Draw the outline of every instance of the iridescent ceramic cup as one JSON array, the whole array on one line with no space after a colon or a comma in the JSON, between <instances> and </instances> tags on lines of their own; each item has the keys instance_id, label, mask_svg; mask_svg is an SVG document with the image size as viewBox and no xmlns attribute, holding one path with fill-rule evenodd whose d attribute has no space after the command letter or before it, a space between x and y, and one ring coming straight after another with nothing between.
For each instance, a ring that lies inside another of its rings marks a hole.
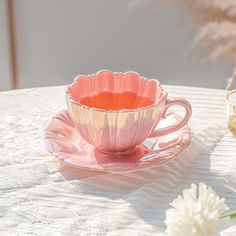
<instances>
[{"instance_id":1,"label":"iridescent ceramic cup","mask_svg":"<svg viewBox=\"0 0 236 236\"><path fill-rule=\"evenodd\" d=\"M146 138L159 136L168 134L181 128L188 122L191 115L191 107L188 101L181 98L167 99L167 92L162 88L157 80L150 80L140 76L137 72L118 73L107 70L103 70L95 74L86 76L82 75L77 77L72 85L67 87L66 93L68 109L77 126L79 134L89 143L95 147L96 151L104 153L119 154L130 152L143 142ZM100 108L96 108L81 104L82 98L93 96L103 91L107 91L115 93L131 92L142 98L149 98L152 102L150 105L133 109L122 109L108 110L102 109L103 105L100 103ZM163 119L169 107L175 105L179 105L184 107L185 111L184 117L174 125L159 130L155 129L161 119Z\"/></svg>"}]
</instances>

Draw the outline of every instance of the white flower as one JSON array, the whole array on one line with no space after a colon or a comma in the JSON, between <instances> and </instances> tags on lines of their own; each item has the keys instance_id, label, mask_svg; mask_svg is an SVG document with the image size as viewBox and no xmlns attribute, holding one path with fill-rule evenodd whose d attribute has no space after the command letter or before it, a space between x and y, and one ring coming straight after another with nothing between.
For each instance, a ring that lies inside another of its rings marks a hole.
<instances>
[{"instance_id":1,"label":"white flower","mask_svg":"<svg viewBox=\"0 0 236 236\"><path fill-rule=\"evenodd\" d=\"M166 214L166 218L165 222L167 226L167 232L169 236L218 236L220 231L226 226L229 221L229 218L220 218L223 214L228 208L225 203L225 199L220 197L209 187L200 182L198 190L196 185L192 184L190 189L185 189L183 192L183 196L179 196L170 204L173 208L167 210Z\"/></svg>"}]
</instances>

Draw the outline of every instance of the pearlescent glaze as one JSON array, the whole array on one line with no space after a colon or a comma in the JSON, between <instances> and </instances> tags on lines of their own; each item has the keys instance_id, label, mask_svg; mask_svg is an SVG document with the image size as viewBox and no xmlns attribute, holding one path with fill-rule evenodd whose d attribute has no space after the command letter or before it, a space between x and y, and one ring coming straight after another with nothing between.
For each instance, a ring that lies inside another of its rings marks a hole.
<instances>
[{"instance_id":1,"label":"pearlescent glaze","mask_svg":"<svg viewBox=\"0 0 236 236\"><path fill-rule=\"evenodd\" d=\"M170 134L161 136L157 138L148 138L132 152L120 155L118 154L114 155L97 152L96 149L82 138L78 132L76 125L68 111L61 111L45 123L43 131L44 135L44 145L47 150L58 158L71 165L74 167L81 168L92 172L95 176L97 171L102 172L117 173L135 171L163 164L172 159L184 149L190 143L190 135L188 126L186 125ZM180 119L179 116L173 113L168 113L159 123L157 128L161 129L174 124Z\"/></svg>"}]
</instances>

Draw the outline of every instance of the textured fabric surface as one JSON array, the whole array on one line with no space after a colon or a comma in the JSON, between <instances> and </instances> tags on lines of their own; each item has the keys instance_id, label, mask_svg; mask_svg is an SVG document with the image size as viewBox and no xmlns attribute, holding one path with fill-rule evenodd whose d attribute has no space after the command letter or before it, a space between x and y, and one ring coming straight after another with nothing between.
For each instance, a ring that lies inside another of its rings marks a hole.
<instances>
[{"instance_id":1,"label":"textured fabric surface","mask_svg":"<svg viewBox=\"0 0 236 236\"><path fill-rule=\"evenodd\" d=\"M165 227L164 222L166 209L169 208L169 203L187 187L192 183L204 182L212 187L221 197L225 197L226 202L231 209L236 209L236 138L227 130L226 117L225 91L208 89L171 86L166 86L170 97L184 97L191 102L193 109L193 116L190 123L192 138L191 145L174 160L164 165L141 171L126 174L106 175L95 176L62 164L44 150L42 146L42 126L47 119L65 107L64 87L41 88L4 92L0 93L0 236L23 235L124 235L164 235ZM222 235L236 235L236 227L232 226L229 230L225 231Z\"/></svg>"}]
</instances>

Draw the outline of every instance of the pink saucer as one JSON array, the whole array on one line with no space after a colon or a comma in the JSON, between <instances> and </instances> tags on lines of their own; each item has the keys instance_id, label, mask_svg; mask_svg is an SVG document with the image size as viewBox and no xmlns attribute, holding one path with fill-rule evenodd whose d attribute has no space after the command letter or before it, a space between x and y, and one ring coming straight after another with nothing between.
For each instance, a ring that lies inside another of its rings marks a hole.
<instances>
[{"instance_id":1,"label":"pink saucer","mask_svg":"<svg viewBox=\"0 0 236 236\"><path fill-rule=\"evenodd\" d=\"M186 148L190 141L190 134L188 126L186 125L177 131L170 134L161 136L157 138L147 138L144 143L136 148L133 152L125 155L119 156L97 153L91 145L89 144L80 136L70 115L67 111L62 111L45 123L43 131L44 135L44 145L47 151L51 153L58 158L62 160L66 163L78 168L87 169L91 171L96 171L114 173L129 172L152 167L162 164L172 159L177 155L185 148ZM159 122L157 129L170 126L176 123L181 118L173 112L170 112L164 119Z\"/></svg>"}]
</instances>

